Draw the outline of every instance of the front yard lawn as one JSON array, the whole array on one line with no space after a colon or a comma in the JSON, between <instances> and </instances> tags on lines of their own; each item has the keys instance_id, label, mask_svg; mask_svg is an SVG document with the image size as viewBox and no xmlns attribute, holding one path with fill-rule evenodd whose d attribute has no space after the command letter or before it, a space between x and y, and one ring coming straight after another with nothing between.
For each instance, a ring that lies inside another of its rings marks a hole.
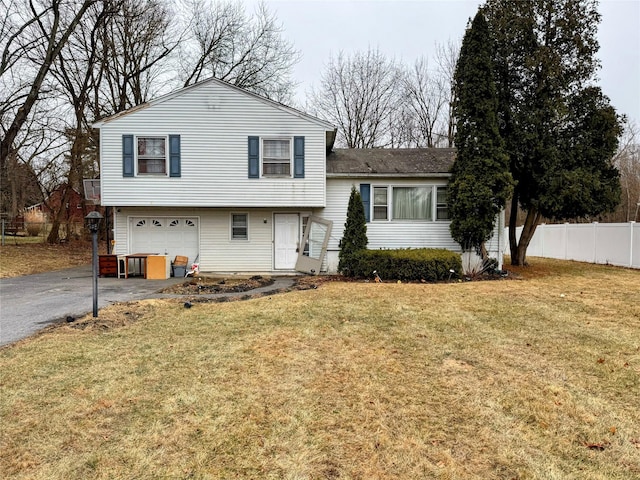
<instances>
[{"instance_id":1,"label":"front yard lawn","mask_svg":"<svg viewBox=\"0 0 640 480\"><path fill-rule=\"evenodd\" d=\"M370 479L625 479L640 478L640 271L532 258L533 266L519 271L522 280L437 284L328 282L315 289L227 303L197 303L187 310L179 300L154 300L116 305L101 311L97 322L88 317L0 350L0 477L23 479L209 478Z\"/></svg>"}]
</instances>

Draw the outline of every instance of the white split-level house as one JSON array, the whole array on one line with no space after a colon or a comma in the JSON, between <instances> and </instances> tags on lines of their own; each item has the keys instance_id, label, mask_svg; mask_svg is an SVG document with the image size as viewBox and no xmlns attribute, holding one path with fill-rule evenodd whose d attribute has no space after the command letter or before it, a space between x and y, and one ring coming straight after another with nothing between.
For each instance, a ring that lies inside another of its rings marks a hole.
<instances>
[{"instance_id":1,"label":"white split-level house","mask_svg":"<svg viewBox=\"0 0 640 480\"><path fill-rule=\"evenodd\" d=\"M315 273L322 271L335 272L351 187L355 186L361 193L366 214L369 248L444 248L460 251L450 235L446 201L446 187L454 157L453 149L375 149L359 150L333 149L336 128L327 122L216 79L208 79L97 122L93 127L100 128L100 171L101 205L112 207L114 254L125 255L140 252L188 256L190 263L198 259L201 271L228 273L257 272L290 273L297 270ZM487 247L493 256L500 257L504 241L497 234ZM497 223L496 232L503 231Z\"/></svg>"}]
</instances>

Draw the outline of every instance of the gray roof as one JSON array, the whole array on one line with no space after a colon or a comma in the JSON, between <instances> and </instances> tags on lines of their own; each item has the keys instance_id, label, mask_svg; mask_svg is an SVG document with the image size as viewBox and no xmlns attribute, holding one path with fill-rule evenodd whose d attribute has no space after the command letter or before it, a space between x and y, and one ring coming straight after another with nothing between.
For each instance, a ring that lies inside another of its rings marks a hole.
<instances>
[{"instance_id":1,"label":"gray roof","mask_svg":"<svg viewBox=\"0 0 640 480\"><path fill-rule=\"evenodd\" d=\"M327 176L406 176L413 177L417 176L434 175L441 176L450 172L455 158L456 150L452 148L422 148L400 149L334 149L327 157Z\"/></svg>"}]
</instances>

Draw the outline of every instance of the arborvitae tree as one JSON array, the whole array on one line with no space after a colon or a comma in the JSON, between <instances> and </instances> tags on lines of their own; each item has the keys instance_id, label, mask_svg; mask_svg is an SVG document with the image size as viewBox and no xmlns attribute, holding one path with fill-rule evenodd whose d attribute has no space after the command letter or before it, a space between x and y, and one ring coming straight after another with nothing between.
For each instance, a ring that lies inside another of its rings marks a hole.
<instances>
[{"instance_id":1,"label":"arborvitae tree","mask_svg":"<svg viewBox=\"0 0 640 480\"><path fill-rule=\"evenodd\" d=\"M515 185L509 222L509 236L512 265L526 264L526 250L541 218L564 219L594 216L612 209L619 200L619 174L611 165L620 128L620 119L599 90L584 87L594 84L600 64L596 55L598 50L597 27L601 17L597 10L597 0L488 0L483 8L494 42L493 59L499 102L500 133L505 142ZM518 207L527 212L522 234L516 239Z\"/></svg>"},{"instance_id":2,"label":"arborvitae tree","mask_svg":"<svg viewBox=\"0 0 640 480\"><path fill-rule=\"evenodd\" d=\"M354 254L366 248L368 241L366 233L366 221L364 209L360 193L354 186L352 188L348 206L347 215L343 237L340 242L339 262L338 271L346 275L350 275L351 271L351 264Z\"/></svg>"},{"instance_id":3,"label":"arborvitae tree","mask_svg":"<svg viewBox=\"0 0 640 480\"><path fill-rule=\"evenodd\" d=\"M483 14L478 12L464 37L454 77L455 98L454 112L457 128L455 139L457 154L452 171L449 193L450 230L453 238L466 251L474 250L486 258L484 243L492 237L497 216L504 207L512 192L513 183L503 142L498 129L498 104L493 76L490 33Z\"/></svg>"}]
</instances>

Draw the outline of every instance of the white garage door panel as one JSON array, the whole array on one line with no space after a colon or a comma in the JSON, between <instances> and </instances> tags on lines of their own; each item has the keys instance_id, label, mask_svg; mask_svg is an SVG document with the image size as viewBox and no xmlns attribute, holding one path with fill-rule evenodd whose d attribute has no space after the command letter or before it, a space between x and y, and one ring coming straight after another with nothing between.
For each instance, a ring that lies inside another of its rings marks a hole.
<instances>
[{"instance_id":1,"label":"white garage door panel","mask_svg":"<svg viewBox=\"0 0 640 480\"><path fill-rule=\"evenodd\" d=\"M131 236L131 253L148 253L167 254L171 260L177 255L189 256L189 262L194 262L199 251L198 219L194 217L131 217L129 221Z\"/></svg>"}]
</instances>

